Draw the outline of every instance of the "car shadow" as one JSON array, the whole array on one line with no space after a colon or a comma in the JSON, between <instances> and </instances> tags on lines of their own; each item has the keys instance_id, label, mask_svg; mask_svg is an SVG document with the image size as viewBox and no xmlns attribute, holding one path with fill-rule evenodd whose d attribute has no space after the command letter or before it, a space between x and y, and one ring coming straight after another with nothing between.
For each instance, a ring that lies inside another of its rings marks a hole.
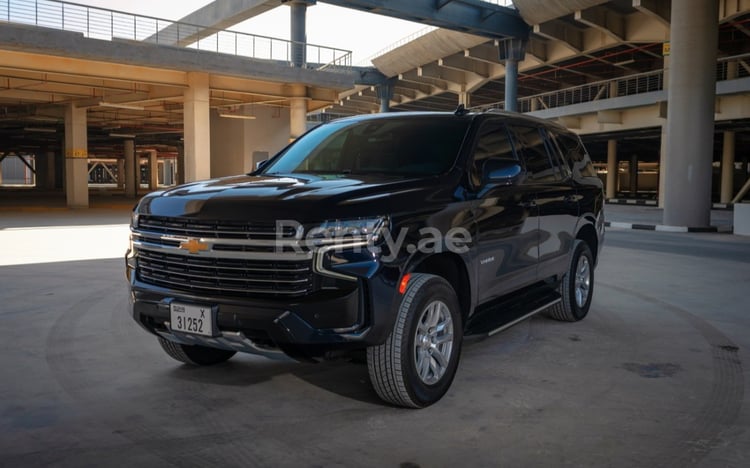
<instances>
[{"instance_id":1,"label":"car shadow","mask_svg":"<svg viewBox=\"0 0 750 468\"><path fill-rule=\"evenodd\" d=\"M166 378L199 383L211 386L238 387L250 387L262 384L282 375L292 375L309 384L334 394L350 399L366 403L389 406L380 400L370 383L367 366L361 363L345 361L336 361L316 363L304 363L292 361L278 361L255 356L238 354L232 360L214 366L198 367L187 365L180 365L166 372ZM289 387L290 397L295 390Z\"/></svg>"}]
</instances>

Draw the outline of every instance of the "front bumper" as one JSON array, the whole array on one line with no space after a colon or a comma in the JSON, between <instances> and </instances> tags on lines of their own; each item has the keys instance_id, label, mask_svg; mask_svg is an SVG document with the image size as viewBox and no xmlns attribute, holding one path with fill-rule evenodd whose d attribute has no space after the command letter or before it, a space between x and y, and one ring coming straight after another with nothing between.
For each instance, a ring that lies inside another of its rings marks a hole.
<instances>
[{"instance_id":1,"label":"front bumper","mask_svg":"<svg viewBox=\"0 0 750 468\"><path fill-rule=\"evenodd\" d=\"M392 329L395 318L393 304L398 299L396 290L397 272L384 272L369 279L359 279L354 287L348 290L320 291L307 296L291 299L228 298L196 296L180 291L175 291L140 282L134 274L130 275L130 311L134 319L146 330L171 341L188 345L200 345L261 355L271 358L291 357L298 360L317 358L331 352L358 349L383 343ZM216 336L209 337L178 332L170 329L170 303L175 302L210 306L216 310L215 321L218 331Z\"/></svg>"}]
</instances>

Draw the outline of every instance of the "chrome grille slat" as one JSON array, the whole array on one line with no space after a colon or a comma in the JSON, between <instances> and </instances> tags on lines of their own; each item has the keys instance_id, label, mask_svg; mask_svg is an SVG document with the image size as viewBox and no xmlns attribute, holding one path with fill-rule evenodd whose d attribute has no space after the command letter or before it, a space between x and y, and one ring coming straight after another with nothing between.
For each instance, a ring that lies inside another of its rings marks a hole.
<instances>
[{"instance_id":1,"label":"chrome grille slat","mask_svg":"<svg viewBox=\"0 0 750 468\"><path fill-rule=\"evenodd\" d=\"M185 290L189 292L217 293L221 294L234 293L242 293L240 294L230 294L233 295L270 294L280 296L292 296L304 294L305 290L295 291L279 291L267 289L250 289L240 288L212 287L204 285L198 286L194 288L185 288L183 284L176 281L151 278L141 276L141 279L158 286L166 287L179 286L171 289L176 289Z\"/></svg>"},{"instance_id":2,"label":"chrome grille slat","mask_svg":"<svg viewBox=\"0 0 750 468\"><path fill-rule=\"evenodd\" d=\"M208 237L227 239L240 239L273 240L277 238L276 223L243 222L233 222L152 216L143 214L139 219L139 230L149 231L161 234L186 237ZM292 227L284 227L283 235L293 237L296 232Z\"/></svg>"},{"instance_id":3,"label":"chrome grille slat","mask_svg":"<svg viewBox=\"0 0 750 468\"><path fill-rule=\"evenodd\" d=\"M185 257L178 260L170 258L160 258L159 261L170 265L177 265L183 268L188 260L190 265L196 268L215 269L241 271L249 271L262 272L277 271L285 273L306 273L310 271L310 267L300 267L294 268L294 263L285 264L285 262L278 262L275 266L276 269L256 267L241 266L231 265L232 262L222 262L222 264L213 264L210 259L200 258L194 258ZM217 258L216 261L221 261L222 259Z\"/></svg>"}]
</instances>

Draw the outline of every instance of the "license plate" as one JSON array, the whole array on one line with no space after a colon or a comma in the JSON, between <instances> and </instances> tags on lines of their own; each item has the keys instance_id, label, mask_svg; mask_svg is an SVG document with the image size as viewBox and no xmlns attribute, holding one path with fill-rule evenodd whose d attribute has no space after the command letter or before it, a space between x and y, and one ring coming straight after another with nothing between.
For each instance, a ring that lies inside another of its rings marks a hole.
<instances>
[{"instance_id":1,"label":"license plate","mask_svg":"<svg viewBox=\"0 0 750 468\"><path fill-rule=\"evenodd\" d=\"M207 336L214 336L214 331L213 308L209 306L202 306L177 303L170 303L170 326L172 330L181 332Z\"/></svg>"}]
</instances>

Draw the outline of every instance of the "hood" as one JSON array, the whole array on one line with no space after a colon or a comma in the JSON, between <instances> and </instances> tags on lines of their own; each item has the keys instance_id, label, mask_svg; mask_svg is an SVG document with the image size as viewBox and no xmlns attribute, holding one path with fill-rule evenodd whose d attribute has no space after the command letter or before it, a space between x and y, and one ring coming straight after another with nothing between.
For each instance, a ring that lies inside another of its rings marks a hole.
<instances>
[{"instance_id":1,"label":"hood","mask_svg":"<svg viewBox=\"0 0 750 468\"><path fill-rule=\"evenodd\" d=\"M446 180L449 176L420 179L374 175L322 175L296 174L292 176L238 176L193 183L149 195L140 202L139 209L140 214L176 217L194 217L199 219L248 220L268 221L280 219L290 219L303 223L318 222L330 219L343 219L392 214L409 211L421 211L431 204L444 205L452 195L446 188L454 185Z\"/></svg>"}]
</instances>

